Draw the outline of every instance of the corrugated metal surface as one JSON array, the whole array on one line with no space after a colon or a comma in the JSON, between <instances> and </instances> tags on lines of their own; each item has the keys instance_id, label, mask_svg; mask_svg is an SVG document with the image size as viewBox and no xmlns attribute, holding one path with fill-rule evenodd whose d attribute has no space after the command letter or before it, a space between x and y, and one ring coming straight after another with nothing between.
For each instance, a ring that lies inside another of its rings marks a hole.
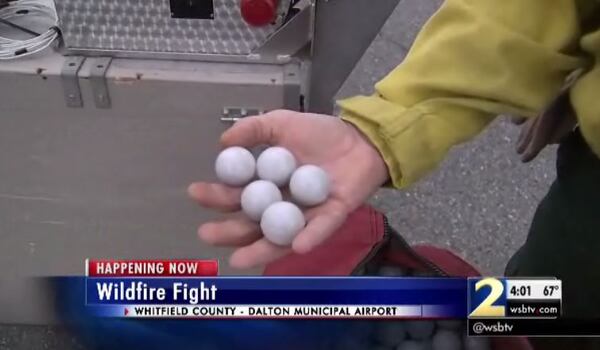
<instances>
[{"instance_id":1,"label":"corrugated metal surface","mask_svg":"<svg viewBox=\"0 0 600 350\"><path fill-rule=\"evenodd\" d=\"M171 18L170 0L55 0L65 43L68 49L81 49L111 51L153 52L172 53L235 55L247 55L264 42L266 38L276 30L278 26L274 25L258 28L250 27L243 21L239 7L239 0L214 0L214 19L183 19ZM280 14L284 14L289 6L291 0L282 0L280 4Z\"/></svg>"}]
</instances>

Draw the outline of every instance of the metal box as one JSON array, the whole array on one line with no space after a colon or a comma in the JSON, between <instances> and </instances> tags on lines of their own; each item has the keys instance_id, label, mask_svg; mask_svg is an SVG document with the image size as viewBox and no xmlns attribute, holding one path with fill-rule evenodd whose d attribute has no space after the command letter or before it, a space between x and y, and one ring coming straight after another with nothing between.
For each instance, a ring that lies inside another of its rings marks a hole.
<instances>
[{"instance_id":1,"label":"metal box","mask_svg":"<svg viewBox=\"0 0 600 350\"><path fill-rule=\"evenodd\" d=\"M370 0L302 1L296 15L269 32L261 33L259 47L251 44L224 52L207 50L202 41L193 40L192 47L162 51L175 56L155 55L158 50L139 50L143 40L104 50L72 37L74 26L69 27L69 6L74 3L103 11L109 1L56 0L65 26L65 46L61 52L49 51L37 57L0 63L0 311L0 323L47 323L53 321L47 294L28 277L83 274L84 258L220 258L222 274L241 273L229 269L226 262L227 251L205 246L196 237L196 227L216 214L199 208L187 198L186 188L192 181L213 179L213 164L220 134L237 119L257 112L283 108L324 112L332 111L332 98L399 0L378 0L375 7ZM116 2L132 5L134 0ZM163 0L146 1L157 4ZM211 36L207 40L221 41ZM121 48L131 48L127 54Z\"/></svg>"},{"instance_id":2,"label":"metal box","mask_svg":"<svg viewBox=\"0 0 600 350\"><path fill-rule=\"evenodd\" d=\"M255 107L259 109L273 109L285 107L286 93L299 95L298 72L290 73L285 66L261 65L248 66L226 63L113 60L106 74L106 87L110 93L110 108L96 108L91 73L96 63L93 59L85 61L76 78L61 76L66 57L51 53L43 58L0 65L0 84L3 93L0 102L0 263L2 286L0 290L0 321L31 321L24 311L38 296L28 296L16 285L23 276L82 274L85 257L155 258L175 258L224 257L224 252L203 246L195 237L196 226L213 216L210 212L201 210L186 198L186 188L193 180L214 178L212 166L218 148L218 137L231 123L221 120L225 107ZM64 90L70 78L80 85L82 108L67 107ZM227 264L222 264L222 271L228 274Z\"/></svg>"}]
</instances>

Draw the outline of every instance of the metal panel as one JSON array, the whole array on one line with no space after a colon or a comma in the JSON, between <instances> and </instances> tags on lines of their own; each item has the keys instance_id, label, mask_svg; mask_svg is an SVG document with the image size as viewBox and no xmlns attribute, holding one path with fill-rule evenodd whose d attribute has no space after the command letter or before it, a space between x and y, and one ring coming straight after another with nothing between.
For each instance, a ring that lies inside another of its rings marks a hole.
<instances>
[{"instance_id":1,"label":"metal panel","mask_svg":"<svg viewBox=\"0 0 600 350\"><path fill-rule=\"evenodd\" d=\"M303 3L304 5L294 17L275 33L257 50L253 53L266 57L273 57L290 56L294 55L311 42L313 33L312 29L314 22L314 14L315 6L309 1Z\"/></svg>"},{"instance_id":2,"label":"metal panel","mask_svg":"<svg viewBox=\"0 0 600 350\"><path fill-rule=\"evenodd\" d=\"M86 60L79 73L84 108L66 108L64 101L60 71L65 59L57 54L35 60L3 63L0 67L0 86L7 87L0 97L0 255L0 323L43 323L53 320L43 305L48 297L25 277L32 276L82 274L84 258L221 258L224 275L234 273L225 262L228 251L205 246L196 237L197 225L217 215L195 205L186 197L186 186L193 181L214 179L212 167L219 148L218 137L230 124L220 121L224 106L261 106L268 110L284 107L284 67L275 65L153 61L113 59L106 75L111 97L111 109L95 108L91 81L93 60Z\"/></svg>"},{"instance_id":3,"label":"metal panel","mask_svg":"<svg viewBox=\"0 0 600 350\"><path fill-rule=\"evenodd\" d=\"M238 0L214 0L214 20L172 18L170 0L55 0L60 20L60 25L66 46L70 50L109 51L190 54L247 55L262 44L280 25L289 7L290 0L280 0L280 17L277 24L258 28L249 26L244 22L240 12Z\"/></svg>"},{"instance_id":4,"label":"metal panel","mask_svg":"<svg viewBox=\"0 0 600 350\"><path fill-rule=\"evenodd\" d=\"M304 111L302 89L302 72L300 67L296 64L290 64L285 66L283 80L284 78L284 102L283 107L289 110Z\"/></svg>"},{"instance_id":5,"label":"metal panel","mask_svg":"<svg viewBox=\"0 0 600 350\"><path fill-rule=\"evenodd\" d=\"M309 109L311 112L331 114L334 106L333 98L381 29L399 2L399 0L330 0L326 1L317 1L315 32L313 42L312 68L310 90L308 101Z\"/></svg>"}]
</instances>

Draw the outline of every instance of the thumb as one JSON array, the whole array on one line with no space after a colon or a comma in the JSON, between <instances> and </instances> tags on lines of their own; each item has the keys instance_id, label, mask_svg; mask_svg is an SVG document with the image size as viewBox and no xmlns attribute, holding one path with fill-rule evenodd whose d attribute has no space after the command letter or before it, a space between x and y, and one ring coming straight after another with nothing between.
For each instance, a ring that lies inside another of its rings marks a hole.
<instances>
[{"instance_id":1,"label":"thumb","mask_svg":"<svg viewBox=\"0 0 600 350\"><path fill-rule=\"evenodd\" d=\"M243 118L237 122L221 136L221 144L225 147L237 146L246 147L253 147L265 144L277 144L281 132L280 128L279 117L286 111L276 111L262 115Z\"/></svg>"}]
</instances>

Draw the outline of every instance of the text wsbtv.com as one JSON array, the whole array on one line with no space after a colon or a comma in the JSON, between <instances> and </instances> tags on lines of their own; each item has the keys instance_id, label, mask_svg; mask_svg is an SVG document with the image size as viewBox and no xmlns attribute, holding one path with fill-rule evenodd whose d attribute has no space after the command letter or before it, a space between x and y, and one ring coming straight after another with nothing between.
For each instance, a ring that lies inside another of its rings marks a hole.
<instances>
[{"instance_id":1,"label":"text wsbtv.com","mask_svg":"<svg viewBox=\"0 0 600 350\"><path fill-rule=\"evenodd\" d=\"M528 317L558 317L560 314L560 306L555 303L545 303L541 304L533 305L529 302L517 303L512 302L507 308L507 316Z\"/></svg>"},{"instance_id":2,"label":"text wsbtv.com","mask_svg":"<svg viewBox=\"0 0 600 350\"><path fill-rule=\"evenodd\" d=\"M523 304L519 306L513 306L509 307L509 311L511 315L535 316L538 315L558 315L559 311L558 307L552 306L534 306Z\"/></svg>"},{"instance_id":3,"label":"text wsbtv.com","mask_svg":"<svg viewBox=\"0 0 600 350\"><path fill-rule=\"evenodd\" d=\"M494 323L475 322L471 326L474 334L482 334L486 335L501 334L509 334L513 331L514 327L513 325L507 322L498 321Z\"/></svg>"}]
</instances>

